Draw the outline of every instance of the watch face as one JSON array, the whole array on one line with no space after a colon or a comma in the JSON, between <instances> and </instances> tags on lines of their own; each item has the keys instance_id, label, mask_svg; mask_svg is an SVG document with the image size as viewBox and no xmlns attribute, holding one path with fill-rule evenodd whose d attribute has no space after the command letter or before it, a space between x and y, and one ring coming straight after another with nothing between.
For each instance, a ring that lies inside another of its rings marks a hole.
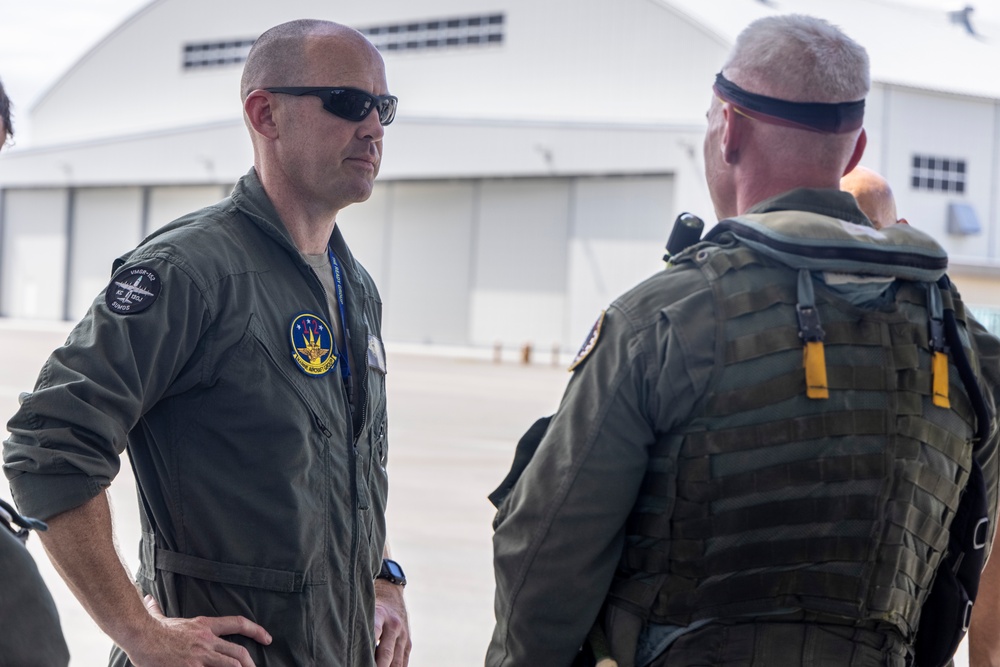
<instances>
[{"instance_id":1,"label":"watch face","mask_svg":"<svg viewBox=\"0 0 1000 667\"><path fill-rule=\"evenodd\" d=\"M384 562L386 569L390 575L398 579L404 579L405 577L402 569L399 564L394 561L386 559Z\"/></svg>"}]
</instances>

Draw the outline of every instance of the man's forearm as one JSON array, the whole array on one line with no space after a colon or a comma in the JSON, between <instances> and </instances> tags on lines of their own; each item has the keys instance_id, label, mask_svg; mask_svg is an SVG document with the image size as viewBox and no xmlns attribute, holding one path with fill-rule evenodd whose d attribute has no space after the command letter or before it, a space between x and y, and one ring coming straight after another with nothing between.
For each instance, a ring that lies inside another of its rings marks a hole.
<instances>
[{"instance_id":1,"label":"man's forearm","mask_svg":"<svg viewBox=\"0 0 1000 667\"><path fill-rule=\"evenodd\" d=\"M997 540L995 536L993 545L994 549L983 571L975 604L973 609L968 638L970 667L1000 667L1000 552L996 552Z\"/></svg>"},{"instance_id":2,"label":"man's forearm","mask_svg":"<svg viewBox=\"0 0 1000 667\"><path fill-rule=\"evenodd\" d=\"M103 631L127 651L128 640L141 630L143 624L153 623L115 546L109 502L106 493L101 493L83 505L58 515L48 521L49 530L39 534L42 544L56 568L82 605Z\"/></svg>"}]
</instances>

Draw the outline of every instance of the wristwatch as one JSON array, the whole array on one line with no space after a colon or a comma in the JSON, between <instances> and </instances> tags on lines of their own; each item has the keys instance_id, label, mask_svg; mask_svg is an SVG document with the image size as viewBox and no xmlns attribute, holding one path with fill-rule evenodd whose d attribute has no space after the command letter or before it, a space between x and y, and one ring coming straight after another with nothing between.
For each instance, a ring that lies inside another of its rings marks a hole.
<instances>
[{"instance_id":1,"label":"wristwatch","mask_svg":"<svg viewBox=\"0 0 1000 667\"><path fill-rule=\"evenodd\" d=\"M405 586L407 582L405 574L400 565L395 561L390 559L384 558L382 564L380 572L376 575L375 579L383 579L388 581L393 584L401 586Z\"/></svg>"}]
</instances>

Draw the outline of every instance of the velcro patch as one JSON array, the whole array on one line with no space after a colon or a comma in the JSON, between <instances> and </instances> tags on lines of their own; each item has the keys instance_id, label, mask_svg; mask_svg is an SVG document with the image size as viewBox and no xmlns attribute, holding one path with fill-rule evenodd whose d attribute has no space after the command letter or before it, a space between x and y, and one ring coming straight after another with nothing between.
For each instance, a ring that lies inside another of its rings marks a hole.
<instances>
[{"instance_id":1,"label":"velcro patch","mask_svg":"<svg viewBox=\"0 0 1000 667\"><path fill-rule=\"evenodd\" d=\"M326 322L317 315L306 312L298 315L293 319L289 327L292 356L298 368L307 375L313 377L323 376L333 368L338 359L332 334L332 330Z\"/></svg>"},{"instance_id":2,"label":"velcro patch","mask_svg":"<svg viewBox=\"0 0 1000 667\"><path fill-rule=\"evenodd\" d=\"M582 347L568 369L569 373L573 371L586 359L596 346L601 330L602 325L607 311L603 310L595 322Z\"/></svg>"},{"instance_id":3,"label":"velcro patch","mask_svg":"<svg viewBox=\"0 0 1000 667\"><path fill-rule=\"evenodd\" d=\"M105 302L109 309L119 314L128 315L139 313L149 308L156 300L160 293L162 283L157 273L148 267L137 266L123 269L114 275L105 293Z\"/></svg>"}]
</instances>

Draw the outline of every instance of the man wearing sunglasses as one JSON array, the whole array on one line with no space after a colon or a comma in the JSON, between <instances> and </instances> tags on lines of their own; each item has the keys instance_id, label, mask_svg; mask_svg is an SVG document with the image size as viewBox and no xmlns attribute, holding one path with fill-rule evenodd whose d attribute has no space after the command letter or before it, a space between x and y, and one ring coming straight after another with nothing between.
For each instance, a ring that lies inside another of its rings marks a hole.
<instances>
[{"instance_id":1,"label":"man wearing sunglasses","mask_svg":"<svg viewBox=\"0 0 1000 667\"><path fill-rule=\"evenodd\" d=\"M966 497L981 500L967 562L981 558L992 544L998 485L996 376L981 365L998 361L970 338L960 298L944 276L948 256L932 238L905 224L876 231L838 180L859 162L865 145L863 110L870 83L868 57L863 48L827 22L806 16L773 16L755 21L741 33L713 86L703 153L708 184L719 222L702 241L672 256L668 267L610 304L587 340L562 403L495 519L496 624L486 666L570 665L582 645L591 660L610 654L620 667L878 665L939 664L914 648L961 624L966 605L927 630L920 626L921 610L949 552L950 527Z\"/></svg>"},{"instance_id":2,"label":"man wearing sunglasses","mask_svg":"<svg viewBox=\"0 0 1000 667\"><path fill-rule=\"evenodd\" d=\"M385 523L387 449L384 350L381 339L381 301L371 278L352 256L336 223L339 210L369 197L380 166L385 126L393 120L397 99L388 93L382 56L358 31L331 22L304 20L279 25L260 36L248 55L241 84L244 115L254 149L254 164L225 201L175 220L115 262L111 283L67 341L47 362L36 387L9 424L3 466L21 510L50 522L43 545L83 605L115 644L113 665L406 667L410 646L400 566L388 558ZM140 568L133 583L116 553L106 491L127 448L141 503Z\"/></svg>"}]
</instances>

